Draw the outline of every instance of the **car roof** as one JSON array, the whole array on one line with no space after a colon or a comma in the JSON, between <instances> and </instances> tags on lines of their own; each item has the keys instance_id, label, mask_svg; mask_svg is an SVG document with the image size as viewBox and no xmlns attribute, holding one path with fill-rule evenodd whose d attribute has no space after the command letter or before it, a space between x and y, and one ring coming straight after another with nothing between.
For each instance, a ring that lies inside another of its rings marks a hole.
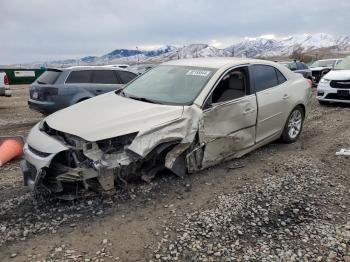
<instances>
[{"instance_id":1,"label":"car roof","mask_svg":"<svg viewBox=\"0 0 350 262\"><path fill-rule=\"evenodd\" d=\"M216 69L224 67L231 66L246 64L255 63L260 63L272 65L276 64L270 61L254 59L245 58L225 57L224 57L220 57L216 58L196 58L188 59L172 60L161 64L164 65L168 65L189 66L197 67L210 68L214 68Z\"/></svg>"},{"instance_id":2,"label":"car roof","mask_svg":"<svg viewBox=\"0 0 350 262\"><path fill-rule=\"evenodd\" d=\"M332 58L328 59L320 59L316 61L326 61L335 60L339 60L342 58Z\"/></svg>"},{"instance_id":3,"label":"car roof","mask_svg":"<svg viewBox=\"0 0 350 262\"><path fill-rule=\"evenodd\" d=\"M115 67L96 66L70 66L72 67L62 68L47 68L47 70L52 70L65 71L76 70L80 71L87 70L118 70L130 72L129 70L123 68Z\"/></svg>"},{"instance_id":4,"label":"car roof","mask_svg":"<svg viewBox=\"0 0 350 262\"><path fill-rule=\"evenodd\" d=\"M117 70L122 69L123 71L123 68L108 66L72 66L74 67L69 67L66 69L71 70L92 70L90 69L97 70L114 70L119 69Z\"/></svg>"},{"instance_id":5,"label":"car roof","mask_svg":"<svg viewBox=\"0 0 350 262\"><path fill-rule=\"evenodd\" d=\"M281 61L275 61L278 63L290 63L297 62L304 63L298 60L283 60Z\"/></svg>"}]
</instances>

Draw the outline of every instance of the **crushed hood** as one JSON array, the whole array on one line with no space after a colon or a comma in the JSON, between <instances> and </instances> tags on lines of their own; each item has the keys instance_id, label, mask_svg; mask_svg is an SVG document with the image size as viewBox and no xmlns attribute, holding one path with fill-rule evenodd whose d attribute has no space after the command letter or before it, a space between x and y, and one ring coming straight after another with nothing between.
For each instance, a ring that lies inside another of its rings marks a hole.
<instances>
[{"instance_id":1,"label":"crushed hood","mask_svg":"<svg viewBox=\"0 0 350 262\"><path fill-rule=\"evenodd\" d=\"M136 132L141 132L180 118L183 112L183 106L172 106L149 103L122 97L111 92L82 102L57 112L47 117L45 120L50 127L57 130L80 137L88 141L96 141Z\"/></svg>"},{"instance_id":2,"label":"crushed hood","mask_svg":"<svg viewBox=\"0 0 350 262\"><path fill-rule=\"evenodd\" d=\"M330 80L350 80L350 70L332 70L323 77Z\"/></svg>"}]
</instances>

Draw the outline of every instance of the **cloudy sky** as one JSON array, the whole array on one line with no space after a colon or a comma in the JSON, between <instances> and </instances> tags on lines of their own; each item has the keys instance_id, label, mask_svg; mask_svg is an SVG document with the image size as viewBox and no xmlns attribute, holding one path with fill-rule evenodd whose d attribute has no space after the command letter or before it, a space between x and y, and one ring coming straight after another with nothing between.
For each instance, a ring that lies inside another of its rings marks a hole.
<instances>
[{"instance_id":1,"label":"cloudy sky","mask_svg":"<svg viewBox=\"0 0 350 262\"><path fill-rule=\"evenodd\" d=\"M23 63L28 62L81 57L87 55L102 55L114 49L121 48L133 48L138 47L148 49L168 44L183 46L192 43L208 43L220 48L226 47L242 38L273 34L277 36L285 36L293 34L322 32L337 35L350 35L349 20L350 0L331 1L327 0L247 0L243 1L221 0L150 0L146 1L128 0L0 0L0 64Z\"/></svg>"}]
</instances>

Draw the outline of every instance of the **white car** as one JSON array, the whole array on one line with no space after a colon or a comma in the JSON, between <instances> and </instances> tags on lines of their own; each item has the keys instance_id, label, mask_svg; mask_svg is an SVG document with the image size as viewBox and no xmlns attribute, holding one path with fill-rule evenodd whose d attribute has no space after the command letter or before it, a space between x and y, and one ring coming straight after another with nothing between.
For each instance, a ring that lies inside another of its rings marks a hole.
<instances>
[{"instance_id":1,"label":"white car","mask_svg":"<svg viewBox=\"0 0 350 262\"><path fill-rule=\"evenodd\" d=\"M140 178L151 180L157 172L165 168L180 176L215 165L225 160L238 157L279 138L288 143L296 141L300 135L311 98L311 84L303 77L276 63L262 60L225 58L203 58L169 61L147 72L128 84L124 89L98 96L52 114L32 128L24 148L24 160L21 164L25 184L34 189L41 188L57 194L75 194L81 189L93 188L113 192L116 183L130 179Z\"/></svg>"},{"instance_id":2,"label":"white car","mask_svg":"<svg viewBox=\"0 0 350 262\"><path fill-rule=\"evenodd\" d=\"M329 102L333 102L350 103L350 57L346 57L343 61L336 65L334 69L325 75L320 81L317 88L317 98L320 104L328 104Z\"/></svg>"},{"instance_id":3,"label":"white car","mask_svg":"<svg viewBox=\"0 0 350 262\"><path fill-rule=\"evenodd\" d=\"M9 84L8 78L5 72L0 72L0 96L12 97L12 91Z\"/></svg>"}]
</instances>

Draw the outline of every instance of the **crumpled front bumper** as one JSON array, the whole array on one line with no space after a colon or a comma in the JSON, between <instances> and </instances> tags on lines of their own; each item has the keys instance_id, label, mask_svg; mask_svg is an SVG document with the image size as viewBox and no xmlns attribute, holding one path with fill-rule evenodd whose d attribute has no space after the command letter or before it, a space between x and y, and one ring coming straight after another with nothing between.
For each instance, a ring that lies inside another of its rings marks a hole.
<instances>
[{"instance_id":1,"label":"crumpled front bumper","mask_svg":"<svg viewBox=\"0 0 350 262\"><path fill-rule=\"evenodd\" d=\"M66 141L67 137L55 134L52 136L43 131L45 126L41 123L33 127L27 138L27 142L24 147L24 160L21 165L25 185L29 186L32 190L44 188L53 193L59 193L91 188L98 190L102 188L105 191L115 190L114 183L119 180L123 181L128 178L142 177L147 173L152 173L164 167L181 176L185 173L186 168L183 154L192 143L198 130L198 120L201 115L201 109L188 107L184 113L185 117L157 126L150 130L141 130L130 145L124 146L124 150L110 153L105 153L96 142L89 142L72 135L68 139L77 139L72 143ZM167 155L162 156L163 152Z\"/></svg>"},{"instance_id":2,"label":"crumpled front bumper","mask_svg":"<svg viewBox=\"0 0 350 262\"><path fill-rule=\"evenodd\" d=\"M34 190L38 183L42 175L43 169L44 167L48 167L50 165L51 161L55 155L56 154L47 154L49 155L45 157L39 156L40 155L34 153L29 147L28 143L26 143L23 148L24 156L24 160L22 160L20 164L24 181L24 185L29 187L32 190Z\"/></svg>"},{"instance_id":3,"label":"crumpled front bumper","mask_svg":"<svg viewBox=\"0 0 350 262\"><path fill-rule=\"evenodd\" d=\"M47 167L51 164L52 159L60 152L69 149L61 143L48 135L44 133L39 130L39 122L31 130L23 147L23 157L25 159L21 161L21 168L24 180L24 184L34 190L38 184L43 174L43 169Z\"/></svg>"},{"instance_id":4,"label":"crumpled front bumper","mask_svg":"<svg viewBox=\"0 0 350 262\"><path fill-rule=\"evenodd\" d=\"M71 189L75 190L82 187L86 189L91 186L86 181L92 178L96 178L103 189L107 191L114 187L114 183L113 168L109 162L101 161L98 153L94 154L95 147L91 147L90 152L84 145L84 156L87 158L81 162L76 158L80 165L74 167L61 162L63 156L72 156L78 151L45 133L40 130L40 124L36 124L32 129L23 148L23 152L24 160L20 163L23 176L24 184L32 190L41 189L45 189L52 193L62 193ZM114 160L116 167L125 162L124 157L123 159L119 158ZM72 187L76 183L80 185Z\"/></svg>"}]
</instances>

